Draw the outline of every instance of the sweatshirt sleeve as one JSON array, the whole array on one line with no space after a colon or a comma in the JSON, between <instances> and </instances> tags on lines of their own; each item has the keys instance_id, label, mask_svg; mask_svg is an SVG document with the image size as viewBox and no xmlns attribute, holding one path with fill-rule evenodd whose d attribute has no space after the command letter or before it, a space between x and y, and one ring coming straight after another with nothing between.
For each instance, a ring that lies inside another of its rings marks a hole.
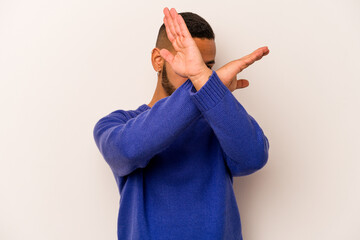
<instances>
[{"instance_id":1,"label":"sweatshirt sleeve","mask_svg":"<svg viewBox=\"0 0 360 240\"><path fill-rule=\"evenodd\" d=\"M161 152L171 144L181 133L181 132L197 118L202 116L196 105L192 101L188 92L192 86L192 82L188 79L169 96L162 99L157 102L149 109L132 118L128 119L122 110L115 111L100 119L96 124L94 128L93 133L96 144L105 160L110 166L113 172L121 177L129 174L137 168L144 168L153 156Z\"/></svg>"},{"instance_id":2,"label":"sweatshirt sleeve","mask_svg":"<svg viewBox=\"0 0 360 240\"><path fill-rule=\"evenodd\" d=\"M230 170L233 176L241 176L248 175L262 168L266 163L268 159L269 141L258 124L253 117L251 117L233 95L229 89L222 83L215 71L213 71L212 75L198 92L193 86L189 92L192 99L199 109L204 117L212 128L219 141L222 148L226 163Z\"/></svg>"}]
</instances>

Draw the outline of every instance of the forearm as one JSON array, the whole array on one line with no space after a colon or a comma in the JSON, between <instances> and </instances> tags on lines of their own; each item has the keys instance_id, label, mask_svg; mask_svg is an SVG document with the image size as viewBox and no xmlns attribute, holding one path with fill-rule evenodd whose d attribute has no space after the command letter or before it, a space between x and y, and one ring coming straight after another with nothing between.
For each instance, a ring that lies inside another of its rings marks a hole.
<instances>
[{"instance_id":1,"label":"forearm","mask_svg":"<svg viewBox=\"0 0 360 240\"><path fill-rule=\"evenodd\" d=\"M188 92L193 85L189 79L184 84L179 87L171 96L161 99L150 109L127 121L116 112L110 114L99 121L94 128L94 137L100 151L105 159L114 171L121 176L127 175L137 168L142 168L146 166L151 158L162 151L167 147L181 134L183 130L197 118L201 116L200 112L189 96Z\"/></svg>"},{"instance_id":2,"label":"forearm","mask_svg":"<svg viewBox=\"0 0 360 240\"><path fill-rule=\"evenodd\" d=\"M245 173L253 172L263 167L267 161L269 144L267 139L262 130L255 120L251 117L222 82L214 71L214 73L205 85L198 92L192 91L190 94L194 102L198 107L204 117L212 128L224 152L229 159L228 164L234 175L239 176Z\"/></svg>"}]
</instances>

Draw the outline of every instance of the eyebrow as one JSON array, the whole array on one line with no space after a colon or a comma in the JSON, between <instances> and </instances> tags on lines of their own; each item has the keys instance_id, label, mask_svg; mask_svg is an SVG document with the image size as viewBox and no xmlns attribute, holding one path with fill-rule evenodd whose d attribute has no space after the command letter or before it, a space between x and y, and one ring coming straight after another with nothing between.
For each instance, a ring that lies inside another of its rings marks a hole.
<instances>
[{"instance_id":1,"label":"eyebrow","mask_svg":"<svg viewBox=\"0 0 360 240\"><path fill-rule=\"evenodd\" d=\"M212 60L205 63L207 65L211 64L215 64L215 62L216 61Z\"/></svg>"}]
</instances>

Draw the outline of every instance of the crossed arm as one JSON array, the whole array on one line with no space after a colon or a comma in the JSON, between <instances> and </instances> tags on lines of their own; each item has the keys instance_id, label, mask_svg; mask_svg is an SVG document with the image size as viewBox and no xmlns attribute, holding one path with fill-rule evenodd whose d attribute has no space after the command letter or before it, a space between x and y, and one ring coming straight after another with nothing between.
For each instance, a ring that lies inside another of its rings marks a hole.
<instances>
[{"instance_id":1,"label":"crossed arm","mask_svg":"<svg viewBox=\"0 0 360 240\"><path fill-rule=\"evenodd\" d=\"M105 159L109 164L113 171L120 176L128 175L137 168L146 166L151 158L171 144L190 123L202 115L206 119L216 135L223 150L226 162L233 176L240 176L249 174L261 168L267 162L269 145L267 139L260 127L235 98L231 92L242 86L242 80L236 80L236 74L269 53L267 47L260 48L246 56L228 63L215 72L207 68L195 43L190 34L182 17L176 13L175 9L164 8L164 21L168 37L176 51L175 56L165 49L160 52L162 56L171 66L178 75L189 78L170 96L160 100L150 109L129 120L123 111L116 111L101 119L94 128L94 136L96 143Z\"/></svg>"},{"instance_id":2,"label":"crossed arm","mask_svg":"<svg viewBox=\"0 0 360 240\"><path fill-rule=\"evenodd\" d=\"M216 135L225 154L226 161L231 171L234 176L240 176L249 174L261 168L266 164L268 157L269 141L258 124L253 117L251 117L231 93L233 91L243 86L244 79L237 80L236 75L249 66L269 53L268 47L262 47L256 50L252 53L239 59L230 62L223 66L214 73L205 64L195 42L192 38L181 15L178 14L175 9L164 8L164 21L168 37L172 44L176 52L175 56L165 49L160 50L161 55L172 67L176 73L191 80L197 92L191 92L190 95L213 130ZM221 98L214 105L210 104L206 101L206 96L209 92ZM206 91L200 91L205 84L208 85ZM210 79L210 75L216 75Z\"/></svg>"}]
</instances>

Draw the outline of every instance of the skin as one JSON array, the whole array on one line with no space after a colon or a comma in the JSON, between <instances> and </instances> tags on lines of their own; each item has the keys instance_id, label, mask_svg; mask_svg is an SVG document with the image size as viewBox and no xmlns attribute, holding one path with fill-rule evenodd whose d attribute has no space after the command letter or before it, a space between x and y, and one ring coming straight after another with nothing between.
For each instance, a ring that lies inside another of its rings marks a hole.
<instances>
[{"instance_id":1,"label":"skin","mask_svg":"<svg viewBox=\"0 0 360 240\"><path fill-rule=\"evenodd\" d=\"M206 39L192 38L181 15L179 15L173 7L170 11L168 8L164 8L164 22L168 38L172 44L172 50L154 48L152 52L152 63L153 67L158 73L158 80L156 89L152 99L148 106L151 107L159 100L170 95L189 78L191 80L196 90L199 91L203 85L207 82L212 73L211 69L215 62L216 48L214 40ZM237 80L236 75L253 63L269 53L268 47L261 47L250 54L226 64L216 71L219 78L223 83L231 92L237 89L247 87L250 83L245 79ZM164 65L166 70L166 74L164 74Z\"/></svg>"},{"instance_id":2,"label":"skin","mask_svg":"<svg viewBox=\"0 0 360 240\"><path fill-rule=\"evenodd\" d=\"M161 56L160 49L154 48L152 52L152 64L155 71L159 71L157 85L155 92L151 101L148 106L152 107L157 101L165 97L169 96L180 86L188 79L186 77L178 76L172 68L170 64L165 61ZM200 51L203 60L207 66L207 67L211 69L215 63L216 47L214 39L207 39L193 38L196 44ZM175 50L171 48L171 54L176 54Z\"/></svg>"}]
</instances>

